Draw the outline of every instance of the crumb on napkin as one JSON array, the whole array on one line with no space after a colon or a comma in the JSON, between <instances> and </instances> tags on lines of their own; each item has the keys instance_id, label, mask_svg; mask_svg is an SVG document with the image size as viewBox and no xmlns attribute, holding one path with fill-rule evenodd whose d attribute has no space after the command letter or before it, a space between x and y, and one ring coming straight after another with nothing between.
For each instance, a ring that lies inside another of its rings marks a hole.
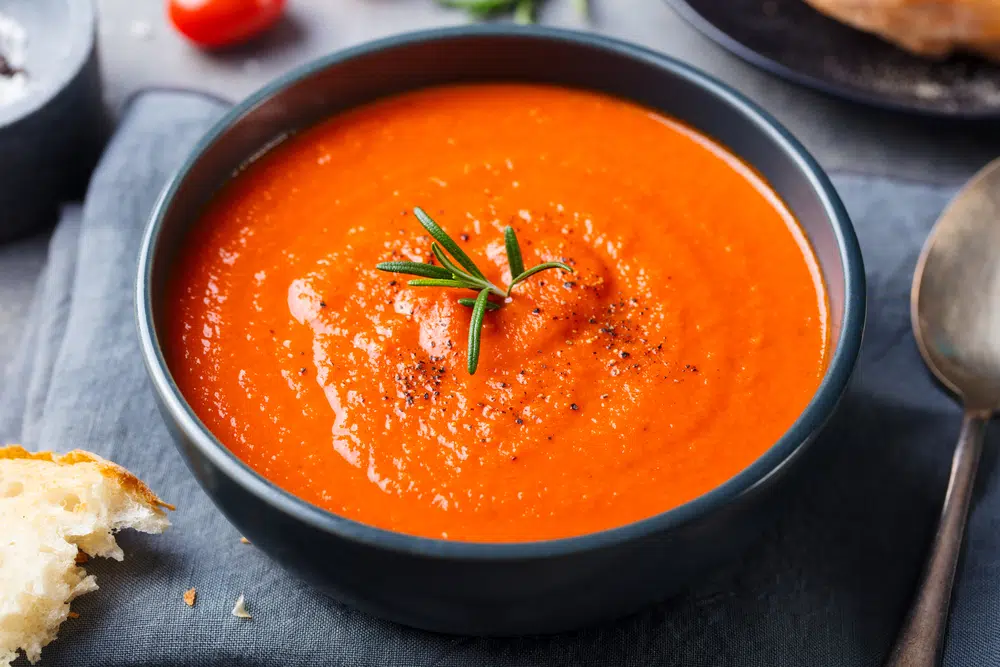
<instances>
[{"instance_id":1,"label":"crumb on napkin","mask_svg":"<svg viewBox=\"0 0 1000 667\"><path fill-rule=\"evenodd\" d=\"M246 610L244 595L241 594L237 599L231 612L234 617L243 618L249 619L253 617Z\"/></svg>"}]
</instances>

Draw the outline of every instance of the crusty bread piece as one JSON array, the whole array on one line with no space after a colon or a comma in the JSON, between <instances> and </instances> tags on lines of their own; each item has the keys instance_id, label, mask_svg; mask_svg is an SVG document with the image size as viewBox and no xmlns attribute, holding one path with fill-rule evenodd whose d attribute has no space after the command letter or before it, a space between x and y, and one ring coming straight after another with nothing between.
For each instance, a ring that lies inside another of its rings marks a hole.
<instances>
[{"instance_id":1,"label":"crusty bread piece","mask_svg":"<svg viewBox=\"0 0 1000 667\"><path fill-rule=\"evenodd\" d=\"M94 577L77 564L87 559L77 557L81 552L91 557L99 556L122 560L124 556L112 534L127 527L150 533L160 533L170 524L162 508L172 509L131 473L116 464L79 449L60 456L49 452L31 453L18 446L0 447L0 622L0 666L10 665L22 649L31 663L38 661L42 647L56 638L58 626L70 616L70 600L98 588Z\"/></svg>"},{"instance_id":2,"label":"crusty bread piece","mask_svg":"<svg viewBox=\"0 0 1000 667\"><path fill-rule=\"evenodd\" d=\"M955 51L977 52L988 57L1000 59L1000 0L805 0L820 11L853 27L876 34L915 54L931 57L944 57Z\"/></svg>"}]
</instances>

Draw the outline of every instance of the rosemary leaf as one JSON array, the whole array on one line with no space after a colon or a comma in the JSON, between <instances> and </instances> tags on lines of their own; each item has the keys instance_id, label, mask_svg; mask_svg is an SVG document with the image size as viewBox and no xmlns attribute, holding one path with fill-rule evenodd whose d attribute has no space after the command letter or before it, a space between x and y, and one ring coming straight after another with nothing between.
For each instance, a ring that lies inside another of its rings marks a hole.
<instances>
[{"instance_id":1,"label":"rosemary leaf","mask_svg":"<svg viewBox=\"0 0 1000 667\"><path fill-rule=\"evenodd\" d=\"M512 278L519 276L524 273L523 259L515 231L512 226L507 226L504 231L506 251L508 258L508 262Z\"/></svg>"},{"instance_id":2,"label":"rosemary leaf","mask_svg":"<svg viewBox=\"0 0 1000 667\"><path fill-rule=\"evenodd\" d=\"M421 207L414 207L414 213L420 223L436 241L454 257L468 272L474 276L485 280L485 277L475 264L468 256L446 232L432 219L427 214Z\"/></svg>"},{"instance_id":3,"label":"rosemary leaf","mask_svg":"<svg viewBox=\"0 0 1000 667\"><path fill-rule=\"evenodd\" d=\"M458 298L458 303L463 306L470 307L474 307L477 299L469 298ZM492 311L499 310L503 305L490 301L488 301L486 305L486 311Z\"/></svg>"},{"instance_id":4,"label":"rosemary leaf","mask_svg":"<svg viewBox=\"0 0 1000 667\"><path fill-rule=\"evenodd\" d=\"M574 273L573 269L567 265L561 262L545 262L526 270L512 280L507 292L509 295L515 286L530 277L544 270L553 269L557 268L570 273Z\"/></svg>"},{"instance_id":5,"label":"rosemary leaf","mask_svg":"<svg viewBox=\"0 0 1000 667\"><path fill-rule=\"evenodd\" d=\"M447 269L429 264L413 262L399 261L377 263L376 268L382 271L420 276L431 278L435 278L450 279L452 275Z\"/></svg>"},{"instance_id":6,"label":"rosemary leaf","mask_svg":"<svg viewBox=\"0 0 1000 667\"><path fill-rule=\"evenodd\" d=\"M489 289L484 289L479 292L473 307L469 332L467 369L470 375L474 375L478 367L480 353L481 335L485 313L486 313L489 294Z\"/></svg>"},{"instance_id":7,"label":"rosemary leaf","mask_svg":"<svg viewBox=\"0 0 1000 667\"><path fill-rule=\"evenodd\" d=\"M461 281L448 279L417 279L408 281L408 286L419 287L436 287L457 288L478 289L478 287L469 285Z\"/></svg>"}]
</instances>

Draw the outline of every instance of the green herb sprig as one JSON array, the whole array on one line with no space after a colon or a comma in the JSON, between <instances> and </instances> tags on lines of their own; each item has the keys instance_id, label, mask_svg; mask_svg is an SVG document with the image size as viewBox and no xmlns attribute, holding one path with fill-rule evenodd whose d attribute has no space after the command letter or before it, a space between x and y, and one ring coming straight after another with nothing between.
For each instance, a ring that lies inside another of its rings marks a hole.
<instances>
[{"instance_id":1,"label":"green herb sprig","mask_svg":"<svg viewBox=\"0 0 1000 667\"><path fill-rule=\"evenodd\" d=\"M458 303L472 309L472 318L469 331L467 368L470 375L475 374L479 362L482 326L486 312L496 311L504 306L515 287L537 273L550 269L559 269L566 272L575 273L571 267L561 262L546 262L525 269L519 244L513 228L509 226L504 229L505 246L512 279L506 289L502 289L487 279L475 263L458 245L423 209L417 207L413 209L416 218L433 239L432 252L439 265L435 264L404 261L390 261L377 264L376 268L382 271L417 276L407 282L408 286L466 289L478 292L477 298L459 298ZM490 296L499 297L500 302L490 300Z\"/></svg>"},{"instance_id":2,"label":"green herb sprig","mask_svg":"<svg viewBox=\"0 0 1000 667\"><path fill-rule=\"evenodd\" d=\"M534 23L537 9L543 0L437 0L440 5L464 10L477 19L485 19L497 13L513 11L515 22L525 24ZM585 20L589 18L589 0L573 0L574 7L580 16Z\"/></svg>"}]
</instances>

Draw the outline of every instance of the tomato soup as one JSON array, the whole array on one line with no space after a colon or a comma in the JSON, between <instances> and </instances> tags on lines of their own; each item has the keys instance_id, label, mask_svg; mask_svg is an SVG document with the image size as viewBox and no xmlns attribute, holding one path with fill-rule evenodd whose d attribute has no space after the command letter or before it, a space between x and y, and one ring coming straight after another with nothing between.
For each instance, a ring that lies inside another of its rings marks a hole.
<instances>
[{"instance_id":1,"label":"tomato soup","mask_svg":"<svg viewBox=\"0 0 1000 667\"><path fill-rule=\"evenodd\" d=\"M330 512L393 531L453 540L503 542L559 538L616 527L671 509L715 488L751 464L791 426L819 386L827 362L826 296L816 261L794 218L758 175L721 147L687 127L649 109L599 94L545 86L480 84L430 89L388 98L334 117L281 143L237 175L211 202L182 252L169 292L165 347L171 374L197 415L228 449L273 483ZM408 286L406 276L378 271L379 261L432 261L431 238L414 217L414 207L424 208L498 286L511 281L502 230L515 228L527 267L545 261L565 261L575 272L544 271L519 285L501 308L484 316L478 371L466 370L471 310L457 299L477 296L468 290Z\"/></svg>"}]
</instances>

